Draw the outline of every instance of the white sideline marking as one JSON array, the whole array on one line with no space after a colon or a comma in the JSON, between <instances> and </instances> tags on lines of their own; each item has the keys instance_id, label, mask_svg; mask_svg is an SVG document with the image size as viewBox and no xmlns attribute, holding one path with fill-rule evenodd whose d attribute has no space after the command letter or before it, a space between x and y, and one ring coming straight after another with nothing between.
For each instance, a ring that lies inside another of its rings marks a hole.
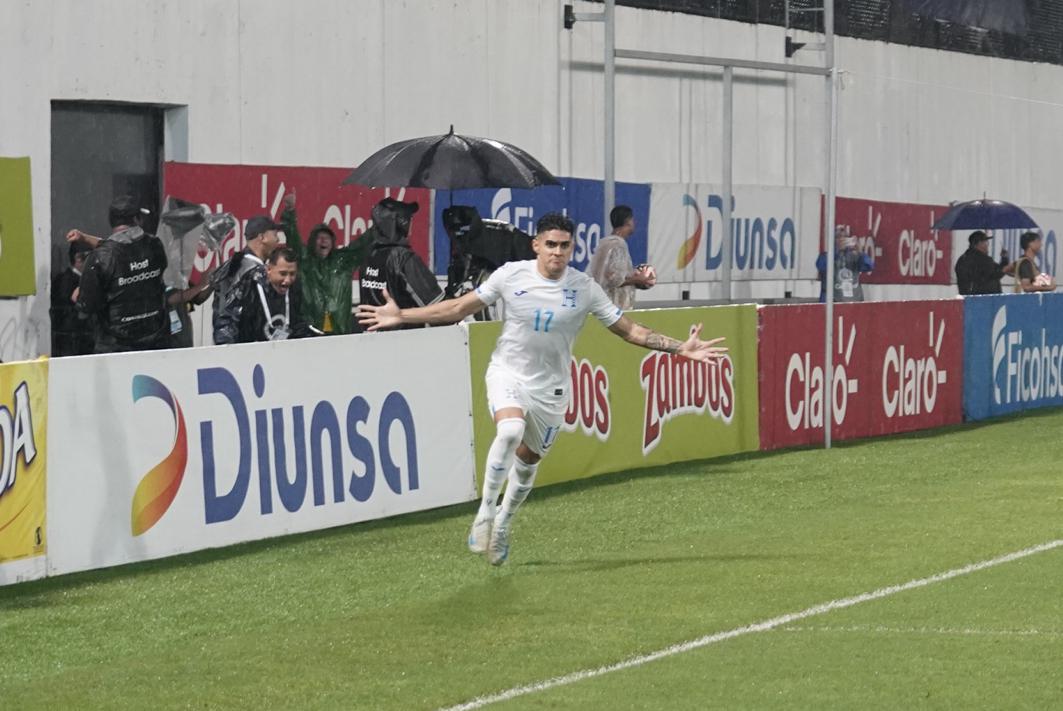
<instances>
[{"instance_id":1,"label":"white sideline marking","mask_svg":"<svg viewBox=\"0 0 1063 711\"><path fill-rule=\"evenodd\" d=\"M756 623L709 635L609 665L583 670L476 698L464 703L446 708L441 711L467 711L522 696L547 690L631 668L749 634L766 631L829 612L884 598L903 592L927 586L1031 556L1063 546L1062 538L1008 554L901 584L886 587L851 597L838 599Z\"/></svg>"},{"instance_id":2,"label":"white sideline marking","mask_svg":"<svg viewBox=\"0 0 1063 711\"><path fill-rule=\"evenodd\" d=\"M794 633L801 632L842 633L866 633L911 634L952 636L988 636L1021 637L1043 636L1050 637L1063 637L1063 630L1041 630L1037 629L1015 630L997 630L970 628L930 628L926 627L912 628L902 628L896 627L863 625L865 626L792 626L782 628L778 631Z\"/></svg>"}]
</instances>

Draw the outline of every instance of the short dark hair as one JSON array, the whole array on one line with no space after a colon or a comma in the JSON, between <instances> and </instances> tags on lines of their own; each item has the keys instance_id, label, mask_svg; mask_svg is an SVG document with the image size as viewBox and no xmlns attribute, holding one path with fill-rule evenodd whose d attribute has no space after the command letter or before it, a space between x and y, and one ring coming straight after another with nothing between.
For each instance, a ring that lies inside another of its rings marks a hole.
<instances>
[{"instance_id":1,"label":"short dark hair","mask_svg":"<svg viewBox=\"0 0 1063 711\"><path fill-rule=\"evenodd\" d=\"M1020 239L1020 245L1022 250L1025 251L1031 243L1041 239L1041 235L1034 232L1025 232Z\"/></svg>"},{"instance_id":2,"label":"short dark hair","mask_svg":"<svg viewBox=\"0 0 1063 711\"><path fill-rule=\"evenodd\" d=\"M536 234L538 235L553 230L557 230L573 234L575 229L573 221L564 214L557 212L551 212L544 215L539 220L536 227Z\"/></svg>"},{"instance_id":3,"label":"short dark hair","mask_svg":"<svg viewBox=\"0 0 1063 711\"><path fill-rule=\"evenodd\" d=\"M613 229L621 228L627 221L633 217L633 212L632 208L626 205L617 205L610 211L610 222Z\"/></svg>"},{"instance_id":4,"label":"short dark hair","mask_svg":"<svg viewBox=\"0 0 1063 711\"><path fill-rule=\"evenodd\" d=\"M71 243L68 250L69 260L72 265L78 255L86 255L93 250L89 246L80 241Z\"/></svg>"},{"instance_id":5,"label":"short dark hair","mask_svg":"<svg viewBox=\"0 0 1063 711\"><path fill-rule=\"evenodd\" d=\"M280 259L297 264L299 260L296 251L292 248L284 245L280 245L271 252L267 259L268 263L272 265L276 265Z\"/></svg>"},{"instance_id":6,"label":"short dark hair","mask_svg":"<svg viewBox=\"0 0 1063 711\"><path fill-rule=\"evenodd\" d=\"M115 198L109 206L109 223L111 227L126 226L136 225L141 213L139 205L136 199L130 195L123 195Z\"/></svg>"},{"instance_id":7,"label":"short dark hair","mask_svg":"<svg viewBox=\"0 0 1063 711\"><path fill-rule=\"evenodd\" d=\"M974 246L984 241L988 241L990 239L986 232L979 230L972 232L969 236L969 246Z\"/></svg>"}]
</instances>

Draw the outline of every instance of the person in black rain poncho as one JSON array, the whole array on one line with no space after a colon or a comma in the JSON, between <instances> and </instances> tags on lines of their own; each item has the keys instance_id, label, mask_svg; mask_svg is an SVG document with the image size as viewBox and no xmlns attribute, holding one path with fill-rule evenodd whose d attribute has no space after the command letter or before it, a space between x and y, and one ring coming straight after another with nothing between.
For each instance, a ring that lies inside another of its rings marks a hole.
<instances>
[{"instance_id":1,"label":"person in black rain poncho","mask_svg":"<svg viewBox=\"0 0 1063 711\"><path fill-rule=\"evenodd\" d=\"M369 240L368 257L362 270L360 286L360 300L362 304L381 306L386 304L385 289L402 309L423 306L439 301L443 294L434 275L409 244L409 234L412 217L418 210L418 203L406 203L386 197L373 208L372 213L374 224L361 238ZM416 328L420 326L403 326L403 328Z\"/></svg>"}]
</instances>

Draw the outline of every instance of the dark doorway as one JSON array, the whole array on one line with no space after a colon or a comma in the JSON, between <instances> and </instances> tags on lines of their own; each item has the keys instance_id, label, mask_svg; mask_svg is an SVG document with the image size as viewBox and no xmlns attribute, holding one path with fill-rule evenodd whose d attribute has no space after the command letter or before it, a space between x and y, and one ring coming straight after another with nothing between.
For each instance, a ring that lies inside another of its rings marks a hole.
<instances>
[{"instance_id":1,"label":"dark doorway","mask_svg":"<svg viewBox=\"0 0 1063 711\"><path fill-rule=\"evenodd\" d=\"M108 205L116 195L133 194L151 213L145 220L144 228L153 233L157 224L160 199L160 173L163 156L163 107L142 105L55 101L52 105L51 134L51 187L52 275L62 271L68 266L68 249L64 234L73 227L102 237L110 233L107 216Z\"/></svg>"}]
</instances>

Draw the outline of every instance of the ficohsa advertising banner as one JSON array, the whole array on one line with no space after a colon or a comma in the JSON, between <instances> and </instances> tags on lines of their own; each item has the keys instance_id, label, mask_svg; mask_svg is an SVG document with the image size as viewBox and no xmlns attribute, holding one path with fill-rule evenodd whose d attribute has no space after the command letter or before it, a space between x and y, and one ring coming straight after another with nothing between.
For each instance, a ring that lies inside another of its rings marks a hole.
<instances>
[{"instance_id":1,"label":"ficohsa advertising banner","mask_svg":"<svg viewBox=\"0 0 1063 711\"><path fill-rule=\"evenodd\" d=\"M1063 294L1025 294L1015 295L970 297L964 300L965 316L964 410L967 419L978 420L1040 407L1063 405Z\"/></svg>"},{"instance_id":2,"label":"ficohsa advertising banner","mask_svg":"<svg viewBox=\"0 0 1063 711\"><path fill-rule=\"evenodd\" d=\"M56 574L123 563L395 515L469 500L474 496L465 331L457 327L407 332L57 360L52 366L53 430L50 470L49 520L55 522L49 541L50 571ZM320 366L331 361L357 364L342 372Z\"/></svg>"},{"instance_id":3,"label":"ficohsa advertising banner","mask_svg":"<svg viewBox=\"0 0 1063 711\"><path fill-rule=\"evenodd\" d=\"M835 306L832 355L832 387L828 391L824 367L825 309L822 305L770 306L760 308L760 429L762 450L823 442L825 403L830 398L834 438L848 439L918 430L958 423L962 420L963 325L963 302L957 299L940 301L840 304Z\"/></svg>"},{"instance_id":4,"label":"ficohsa advertising banner","mask_svg":"<svg viewBox=\"0 0 1063 711\"><path fill-rule=\"evenodd\" d=\"M815 263L819 240L819 190L814 188L736 186L731 200L732 218L732 278L737 280L806 279L815 278ZM722 274L724 237L723 213L724 205L723 190L717 185L653 184L651 193L649 260L656 268L659 282L668 283L718 280Z\"/></svg>"},{"instance_id":5,"label":"ficohsa advertising banner","mask_svg":"<svg viewBox=\"0 0 1063 711\"><path fill-rule=\"evenodd\" d=\"M756 318L755 306L720 307L639 311L638 321L660 332L684 339L693 323L704 323L703 338L726 336L729 355L720 363L706 364L632 346L590 319L578 338L570 368L570 400L562 433L539 469L537 483L553 483L644 466L699 459L753 450L758 448ZM487 407L484 376L500 330L500 323L470 325L473 408L478 478L494 435L494 425Z\"/></svg>"},{"instance_id":6,"label":"ficohsa advertising banner","mask_svg":"<svg viewBox=\"0 0 1063 711\"><path fill-rule=\"evenodd\" d=\"M952 236L950 232L930 229L932 225L948 210L947 206L899 203L842 197L836 199L836 224L848 228L852 237L856 238L857 248L871 256L875 262L873 271L861 277L861 281L872 284L950 284L953 280Z\"/></svg>"},{"instance_id":7,"label":"ficohsa advertising banner","mask_svg":"<svg viewBox=\"0 0 1063 711\"><path fill-rule=\"evenodd\" d=\"M42 361L0 364L0 585L41 577L45 574L46 526L47 419L48 413L48 362Z\"/></svg>"},{"instance_id":8,"label":"ficohsa advertising banner","mask_svg":"<svg viewBox=\"0 0 1063 711\"><path fill-rule=\"evenodd\" d=\"M374 205L385 197L419 203L419 210L411 222L410 243L416 253L428 263L431 190L410 188L374 189L342 184L351 171L343 168L228 165L167 162L164 166L164 191L168 195L204 205L213 212L232 212L240 222L240 231L229 235L222 246L221 259L226 259L246 245L242 230L251 216L266 214L279 221L283 208L283 199L286 194L295 193L298 226L305 241L312 227L320 223L330 225L337 237L337 247L346 246L367 230L372 223L371 212ZM211 263L205 256L196 267L201 271Z\"/></svg>"},{"instance_id":9,"label":"ficohsa advertising banner","mask_svg":"<svg viewBox=\"0 0 1063 711\"><path fill-rule=\"evenodd\" d=\"M436 274L446 275L450 252L450 241L443 225L442 212L449 205L467 205L475 207L482 218L499 220L513 225L531 236L535 234L537 221L548 212L563 212L575 222L573 257L570 264L581 271L586 269L600 239L611 233L611 226L604 223L604 186L601 180L560 178L561 185L541 187L531 190L507 188L445 191L436 191L434 233L434 266ZM632 208L636 225L635 232L628 238L628 245L634 264L647 262L647 228L650 218L650 185L616 182L616 205L626 204Z\"/></svg>"}]
</instances>

